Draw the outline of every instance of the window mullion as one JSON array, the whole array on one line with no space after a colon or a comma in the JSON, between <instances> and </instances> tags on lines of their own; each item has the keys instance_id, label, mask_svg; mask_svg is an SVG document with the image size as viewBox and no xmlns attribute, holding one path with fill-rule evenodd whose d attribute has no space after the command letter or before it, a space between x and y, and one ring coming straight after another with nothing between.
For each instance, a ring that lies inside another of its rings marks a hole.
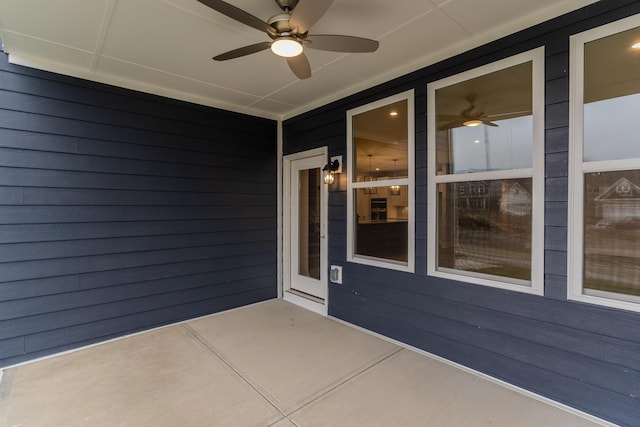
<instances>
[{"instance_id":1,"label":"window mullion","mask_svg":"<svg viewBox=\"0 0 640 427\"><path fill-rule=\"evenodd\" d=\"M524 169L504 170L458 174L436 175L434 179L436 183L448 183L459 182L476 181L495 180L506 179L525 178L529 178L533 176L533 168L526 168Z\"/></svg>"},{"instance_id":2,"label":"window mullion","mask_svg":"<svg viewBox=\"0 0 640 427\"><path fill-rule=\"evenodd\" d=\"M638 165L640 165L640 158L634 158L632 159L625 159L611 160L599 161L583 162L582 167L583 173L590 173L610 171L616 171L633 170L638 169Z\"/></svg>"},{"instance_id":3,"label":"window mullion","mask_svg":"<svg viewBox=\"0 0 640 427\"><path fill-rule=\"evenodd\" d=\"M392 179L371 181L361 182L352 182L352 189L375 187L385 187L393 185L409 185L409 178L403 179Z\"/></svg>"}]
</instances>

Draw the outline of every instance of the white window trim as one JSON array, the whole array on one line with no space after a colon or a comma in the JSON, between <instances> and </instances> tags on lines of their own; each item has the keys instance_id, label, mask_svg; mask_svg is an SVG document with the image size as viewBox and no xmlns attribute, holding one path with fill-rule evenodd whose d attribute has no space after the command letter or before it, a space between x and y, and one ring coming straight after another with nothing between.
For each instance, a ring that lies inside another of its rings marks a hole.
<instances>
[{"instance_id":1,"label":"white window trim","mask_svg":"<svg viewBox=\"0 0 640 427\"><path fill-rule=\"evenodd\" d=\"M361 106L347 111L347 227L347 262L362 264L407 272L414 272L415 266L415 124L414 91L413 89ZM407 100L408 152L408 174L407 178L369 182L354 182L353 169L354 162L353 157L353 137L352 120L353 116L397 102ZM355 239L354 190L359 188L391 186L389 185L406 185L408 189L408 227L407 240L408 250L406 263L397 261L355 254Z\"/></svg>"},{"instance_id":2,"label":"white window trim","mask_svg":"<svg viewBox=\"0 0 640 427\"><path fill-rule=\"evenodd\" d=\"M544 295L544 162L545 158L544 139L544 116L545 112L544 97L545 84L544 73L544 46L508 58L427 84L428 138L428 247L427 274L431 276L532 294ZM437 89L465 81L470 79L518 65L527 62L532 62L532 103L533 127L532 168L526 168L509 171L482 172L450 175L436 175L436 151L435 147L436 133L435 104L435 93ZM532 177L532 208L531 281L505 278L504 281L489 276L450 269L437 269L437 185L450 182L523 178Z\"/></svg>"},{"instance_id":3,"label":"white window trim","mask_svg":"<svg viewBox=\"0 0 640 427\"><path fill-rule=\"evenodd\" d=\"M623 300L623 295L601 291L591 290L586 293L583 288L583 253L584 243L583 234L584 220L583 216L584 180L584 173L610 171L619 171L639 168L640 158L602 161L583 162L583 150L584 54L584 44L599 39L640 26L640 14L574 35L570 37L570 82L569 173L568 245L567 270L567 298L571 300L640 312L639 298L630 296L629 300Z\"/></svg>"}]
</instances>

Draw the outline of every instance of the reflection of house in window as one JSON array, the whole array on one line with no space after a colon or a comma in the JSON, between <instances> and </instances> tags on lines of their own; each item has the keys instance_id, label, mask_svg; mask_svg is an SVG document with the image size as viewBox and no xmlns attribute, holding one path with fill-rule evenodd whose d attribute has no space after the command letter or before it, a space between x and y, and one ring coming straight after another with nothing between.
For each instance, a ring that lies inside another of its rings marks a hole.
<instances>
[{"instance_id":1,"label":"reflection of house in window","mask_svg":"<svg viewBox=\"0 0 640 427\"><path fill-rule=\"evenodd\" d=\"M630 181L623 177L607 188L594 200L596 204L598 213L601 218L597 225L600 226L605 226L618 223L622 223L634 220L640 220L640 187Z\"/></svg>"},{"instance_id":2,"label":"reflection of house in window","mask_svg":"<svg viewBox=\"0 0 640 427\"><path fill-rule=\"evenodd\" d=\"M502 189L502 194L500 200L500 210L501 212L519 216L528 215L531 213L531 200L532 202L531 194L520 184L518 182L512 183L504 182Z\"/></svg>"},{"instance_id":3,"label":"reflection of house in window","mask_svg":"<svg viewBox=\"0 0 640 427\"><path fill-rule=\"evenodd\" d=\"M479 210L486 210L488 206L488 197L487 184L483 182L463 182L457 184L458 193L457 202L457 207L464 209Z\"/></svg>"},{"instance_id":4,"label":"reflection of house in window","mask_svg":"<svg viewBox=\"0 0 640 427\"><path fill-rule=\"evenodd\" d=\"M623 179L619 180L619 181L616 186L616 193L621 196L625 197L626 196L632 196L631 185L631 183L627 180L623 178Z\"/></svg>"}]
</instances>

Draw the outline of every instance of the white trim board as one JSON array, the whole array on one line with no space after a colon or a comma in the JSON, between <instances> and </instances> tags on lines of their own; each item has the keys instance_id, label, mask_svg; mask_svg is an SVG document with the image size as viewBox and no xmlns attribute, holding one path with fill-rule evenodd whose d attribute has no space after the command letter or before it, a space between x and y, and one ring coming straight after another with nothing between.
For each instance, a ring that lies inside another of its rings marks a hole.
<instances>
[{"instance_id":1,"label":"white trim board","mask_svg":"<svg viewBox=\"0 0 640 427\"><path fill-rule=\"evenodd\" d=\"M277 179L277 239L277 294L279 299L283 296L284 282L284 234L283 230L284 224L284 197L283 193L284 179L284 159L283 152L284 148L283 127L282 121L277 121Z\"/></svg>"}]
</instances>

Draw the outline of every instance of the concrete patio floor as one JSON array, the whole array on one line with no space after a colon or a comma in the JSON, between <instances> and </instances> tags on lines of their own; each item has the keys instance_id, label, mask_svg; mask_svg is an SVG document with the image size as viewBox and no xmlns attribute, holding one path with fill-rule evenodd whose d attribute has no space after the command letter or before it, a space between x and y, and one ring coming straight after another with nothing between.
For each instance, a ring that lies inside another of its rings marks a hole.
<instances>
[{"instance_id":1,"label":"concrete patio floor","mask_svg":"<svg viewBox=\"0 0 640 427\"><path fill-rule=\"evenodd\" d=\"M272 426L276 427L315 426L592 426L601 424L511 389L438 360L280 300L274 300L162 328L6 369L0 383L0 426Z\"/></svg>"}]
</instances>

